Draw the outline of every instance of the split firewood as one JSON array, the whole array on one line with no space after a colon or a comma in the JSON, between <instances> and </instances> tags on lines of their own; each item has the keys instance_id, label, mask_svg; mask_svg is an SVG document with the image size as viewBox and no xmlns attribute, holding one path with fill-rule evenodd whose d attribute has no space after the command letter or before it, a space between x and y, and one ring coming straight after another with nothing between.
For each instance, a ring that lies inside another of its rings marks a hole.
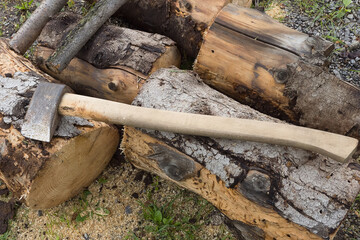
<instances>
[{"instance_id":1,"label":"split firewood","mask_svg":"<svg viewBox=\"0 0 360 240\"><path fill-rule=\"evenodd\" d=\"M53 81L51 77L38 71L31 62L11 51L5 39L0 39L0 157L0 178L7 186L9 190L13 192L14 196L22 200L31 208L42 209L55 206L74 196L92 183L107 165L118 146L119 136L117 129L104 123L89 121L79 118L62 118L55 138L49 143L44 143L27 139L20 134L22 121L31 97L38 83L42 81Z\"/></svg>"},{"instance_id":2,"label":"split firewood","mask_svg":"<svg viewBox=\"0 0 360 240\"><path fill-rule=\"evenodd\" d=\"M174 41L161 35L148 33L112 25L103 26L83 48L70 63L69 66L60 73L53 72L46 67L46 60L60 44L61 40L68 32L72 30L81 19L81 16L70 12L63 12L50 21L44 28L38 39L39 44L34 53L36 63L40 68L69 86L80 94L126 103L131 103L149 74L162 67L179 66L181 58Z\"/></svg>"},{"instance_id":3,"label":"split firewood","mask_svg":"<svg viewBox=\"0 0 360 240\"><path fill-rule=\"evenodd\" d=\"M290 29L258 11L229 4L219 14L210 28L194 65L194 69L206 83L237 100L267 114L293 123L354 137L360 139L360 89L336 78L321 66L326 65L326 58L331 52L334 44L317 37L311 37L303 33Z\"/></svg>"},{"instance_id":4,"label":"split firewood","mask_svg":"<svg viewBox=\"0 0 360 240\"><path fill-rule=\"evenodd\" d=\"M30 17L21 27L15 34L9 43L11 48L17 52L17 53L24 54L27 50L31 46L38 36L49 19L57 13L64 7L68 0L44 0L36 10L32 13Z\"/></svg>"},{"instance_id":5,"label":"split firewood","mask_svg":"<svg viewBox=\"0 0 360 240\"><path fill-rule=\"evenodd\" d=\"M64 70L73 58L80 50L86 43L96 32L122 5L129 0L104 0L96 3L95 5L84 18L79 21L75 28L72 29L61 42L56 50L49 58L46 62L47 67L52 71L58 73Z\"/></svg>"},{"instance_id":6,"label":"split firewood","mask_svg":"<svg viewBox=\"0 0 360 240\"><path fill-rule=\"evenodd\" d=\"M125 127L123 140L121 146L127 159L137 167L157 174L162 177L173 181L179 185L199 194L212 203L233 221L235 226L243 232L244 239L332 239L355 199L360 189L360 169L357 163L342 164L315 153L289 147L240 141L190 136L158 131ZM133 105L174 111L223 116L274 122L279 121L241 104L210 88L191 72L171 68L160 70L152 75L143 86Z\"/></svg>"}]
</instances>

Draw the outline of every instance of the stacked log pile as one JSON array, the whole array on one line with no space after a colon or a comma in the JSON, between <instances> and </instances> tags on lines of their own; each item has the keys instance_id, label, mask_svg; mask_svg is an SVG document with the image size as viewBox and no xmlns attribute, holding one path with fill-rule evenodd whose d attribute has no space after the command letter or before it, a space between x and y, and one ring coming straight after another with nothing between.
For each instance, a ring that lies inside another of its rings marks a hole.
<instances>
[{"instance_id":1,"label":"stacked log pile","mask_svg":"<svg viewBox=\"0 0 360 240\"><path fill-rule=\"evenodd\" d=\"M80 21L80 17L74 13L63 12L49 22L40 34L34 56L36 64L51 77L36 69L32 63L9 50L5 40L0 41L0 59L1 91L9 93L16 102L0 105L0 177L17 196L23 198L31 208L45 208L54 206L74 195L93 180L104 168L118 145L119 135L115 128L106 124L82 119L71 119L64 123L66 135L61 133L48 144L26 139L19 133L23 116L34 89L39 81L56 81L52 77L68 85L77 93L145 107L192 113L279 122L284 119L289 122L360 138L360 90L325 72L326 58L334 47L329 42L286 28L260 12L228 4L229 0L174 0L133 1L124 4L118 13L140 28L164 34L169 37L110 25L103 26L62 72L53 72L46 67L46 61L71 29ZM228 216L246 239L332 239L351 206L360 189L360 165L355 162L341 163L315 153L295 148L250 142L189 136L129 127L125 127L121 146L127 159L139 168L155 173L201 195ZM176 45L188 56L195 57L194 72L181 70L171 65L179 66L181 57ZM206 83L224 93L217 92ZM246 5L250 1L238 1ZM31 75L23 73L31 71Z\"/></svg>"}]
</instances>

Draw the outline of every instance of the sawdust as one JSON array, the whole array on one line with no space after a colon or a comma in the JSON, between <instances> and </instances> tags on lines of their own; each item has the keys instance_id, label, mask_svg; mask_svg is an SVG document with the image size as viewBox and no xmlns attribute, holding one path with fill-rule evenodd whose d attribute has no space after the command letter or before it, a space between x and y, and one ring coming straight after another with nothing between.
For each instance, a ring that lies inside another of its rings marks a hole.
<instances>
[{"instance_id":1,"label":"sawdust","mask_svg":"<svg viewBox=\"0 0 360 240\"><path fill-rule=\"evenodd\" d=\"M275 19L281 22L281 19L284 19L286 17L286 13L283 4L277 1L273 1L269 7L265 10L266 14Z\"/></svg>"},{"instance_id":2,"label":"sawdust","mask_svg":"<svg viewBox=\"0 0 360 240\"><path fill-rule=\"evenodd\" d=\"M184 218L206 207L210 210L203 214L199 221L193 223L201 226L196 231L195 239L235 239L222 221L212 223L210 220L214 214L218 218L223 219L222 215L211 205L197 195L181 189L174 184L156 177L156 181L151 180L155 177L136 168L124 161L114 165L114 159L101 176L81 194L58 206L48 210L39 211L30 209L23 205L18 208L15 219L9 224L8 239L158 239L156 234L145 229L153 225L150 221L143 218L143 208L140 203L145 203L149 201L149 195L152 191L152 200L162 207L176 196L180 196L174 204L174 217Z\"/></svg>"}]
</instances>

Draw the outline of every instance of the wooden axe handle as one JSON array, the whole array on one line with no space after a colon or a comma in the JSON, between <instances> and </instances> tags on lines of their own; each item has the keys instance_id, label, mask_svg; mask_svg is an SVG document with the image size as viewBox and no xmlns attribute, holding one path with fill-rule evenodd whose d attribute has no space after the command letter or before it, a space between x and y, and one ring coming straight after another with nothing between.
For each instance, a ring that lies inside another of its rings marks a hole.
<instances>
[{"instance_id":1,"label":"wooden axe handle","mask_svg":"<svg viewBox=\"0 0 360 240\"><path fill-rule=\"evenodd\" d=\"M316 152L322 154L340 162L344 162L352 156L358 144L358 140L350 137L318 130L286 124L244 119L222 117L176 112L133 106L121 103L89 97L69 93L65 93L58 108L61 115L76 116L105 122L149 129L179 133L183 134L204 136L218 138L236 139L250 141L282 145L300 148Z\"/></svg>"}]
</instances>

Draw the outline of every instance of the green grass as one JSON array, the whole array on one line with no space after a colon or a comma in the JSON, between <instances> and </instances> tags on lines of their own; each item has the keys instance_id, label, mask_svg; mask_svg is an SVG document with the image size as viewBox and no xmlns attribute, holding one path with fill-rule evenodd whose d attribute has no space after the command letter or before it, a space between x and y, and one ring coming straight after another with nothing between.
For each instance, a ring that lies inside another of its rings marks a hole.
<instances>
[{"instance_id":1,"label":"green grass","mask_svg":"<svg viewBox=\"0 0 360 240\"><path fill-rule=\"evenodd\" d=\"M159 202L155 201L154 197L159 188L159 177L155 176L153 180L152 188L148 190L146 200L139 203L142 208L142 216L144 220L143 232L146 233L146 236L150 235L157 239L201 239L198 232L201 227L209 222L209 215L214 211L214 207L209 203L207 201L184 190L180 190L180 192L174 196L170 197L163 201ZM125 239L140 239L142 238L135 233L129 233ZM232 237L224 235L223 239L227 239Z\"/></svg>"},{"instance_id":2,"label":"green grass","mask_svg":"<svg viewBox=\"0 0 360 240\"><path fill-rule=\"evenodd\" d=\"M31 6L32 6L33 0L26 1L22 0L21 0L19 4L15 5L14 7L21 11L26 11L30 10Z\"/></svg>"},{"instance_id":3,"label":"green grass","mask_svg":"<svg viewBox=\"0 0 360 240\"><path fill-rule=\"evenodd\" d=\"M341 0L335 1L325 2L325 0L293 0L292 4L296 6L303 12L307 14L312 19L313 23L320 26L322 31L322 36L327 39L335 43L342 45L344 43L338 39L341 37L337 35L337 29L346 26L347 24L345 20L347 15L351 13L354 10L360 9L360 7L352 4L352 0ZM335 7L333 11L329 12L326 10L330 8L330 4L335 4ZM330 33L325 33L325 31Z\"/></svg>"}]
</instances>

